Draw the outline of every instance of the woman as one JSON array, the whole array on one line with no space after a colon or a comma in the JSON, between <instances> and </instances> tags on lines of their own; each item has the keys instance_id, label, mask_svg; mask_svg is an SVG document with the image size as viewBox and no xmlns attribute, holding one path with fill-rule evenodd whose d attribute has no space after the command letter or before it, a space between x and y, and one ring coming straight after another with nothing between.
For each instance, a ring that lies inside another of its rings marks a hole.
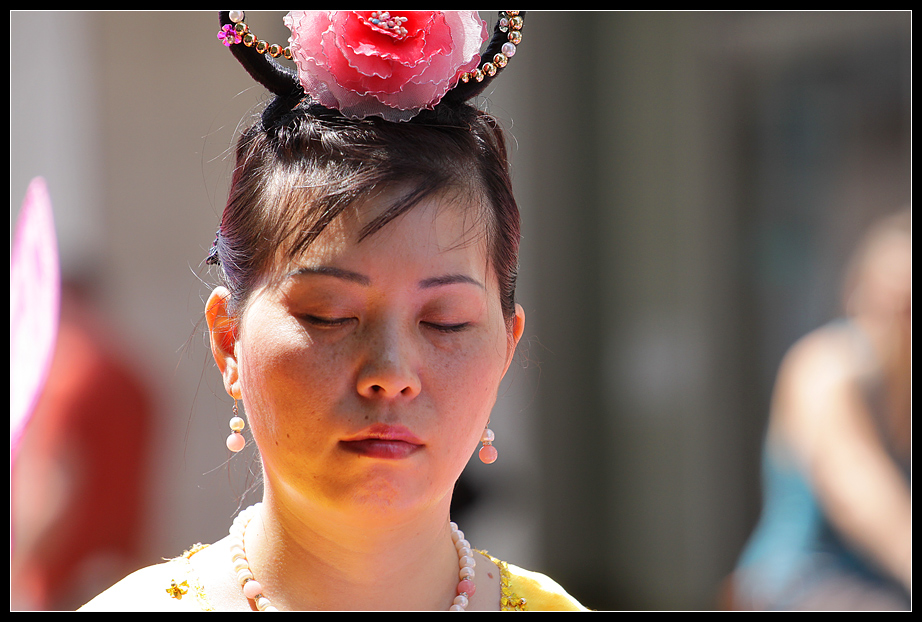
<instances>
[{"instance_id":1,"label":"woman","mask_svg":"<svg viewBox=\"0 0 922 622\"><path fill-rule=\"evenodd\" d=\"M869 232L854 258L846 280L847 317L811 332L789 350L780 368L774 394L764 456L765 502L761 520L744 552L734 578L736 607L761 609L882 610L909 608L911 597L911 260L911 213L907 211L883 220Z\"/></svg>"},{"instance_id":2,"label":"woman","mask_svg":"<svg viewBox=\"0 0 922 622\"><path fill-rule=\"evenodd\" d=\"M515 568L475 550L448 519L452 490L473 449L482 442L481 459L491 463L496 456L488 423L497 392L524 329L524 313L514 300L519 227L502 132L490 117L466 104L512 56L521 37L521 15L503 12L482 64L478 53L487 33L474 12L433 13L293 12L287 16L297 76L269 58L290 52L252 40L242 12L223 13L220 38L254 77L277 95L258 122L240 137L232 187L209 263L221 265L224 284L213 291L205 307L213 354L235 408L227 447L239 451L247 425L261 453L264 487L263 502L242 512L225 539L166 563L138 571L89 603L84 609L249 610L582 609L581 605L547 577Z\"/></svg>"}]
</instances>

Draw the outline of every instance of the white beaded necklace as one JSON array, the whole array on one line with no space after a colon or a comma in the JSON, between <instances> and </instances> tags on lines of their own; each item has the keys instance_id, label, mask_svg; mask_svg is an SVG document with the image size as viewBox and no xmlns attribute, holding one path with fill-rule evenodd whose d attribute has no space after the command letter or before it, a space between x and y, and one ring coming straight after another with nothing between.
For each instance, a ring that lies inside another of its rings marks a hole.
<instances>
[{"instance_id":1,"label":"white beaded necklace","mask_svg":"<svg viewBox=\"0 0 922 622\"><path fill-rule=\"evenodd\" d=\"M244 537L247 526L252 518L258 513L262 504L256 503L240 512L235 518L229 531L230 541L231 562L238 581L246 598L254 601L259 611L278 611L264 594L262 586L255 578L249 567L244 545ZM470 544L454 522L450 522L451 536L459 557L459 582L457 588L457 595L448 611L465 611L475 591L474 572L475 562Z\"/></svg>"}]
</instances>

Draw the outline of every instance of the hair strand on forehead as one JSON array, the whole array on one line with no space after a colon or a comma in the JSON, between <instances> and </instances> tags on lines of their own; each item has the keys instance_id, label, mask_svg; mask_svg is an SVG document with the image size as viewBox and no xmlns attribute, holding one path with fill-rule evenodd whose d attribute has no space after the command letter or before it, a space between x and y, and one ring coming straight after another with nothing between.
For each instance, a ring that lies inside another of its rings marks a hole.
<instances>
[{"instance_id":1,"label":"hair strand on forehead","mask_svg":"<svg viewBox=\"0 0 922 622\"><path fill-rule=\"evenodd\" d=\"M431 111L405 123L392 123L378 119L348 120L306 103L271 119L266 115L241 135L236 151L237 163L216 246L225 284L231 292L231 309L242 310L255 286L279 256L289 260L299 257L327 227L347 209L385 191L397 188L407 189L361 230L360 239L365 239L430 196L451 191L466 194L470 204L487 215L482 219L487 239L487 255L499 282L502 308L507 320L514 315L514 297L519 239L519 213L512 191L504 136L496 120L471 106Z\"/></svg>"}]
</instances>

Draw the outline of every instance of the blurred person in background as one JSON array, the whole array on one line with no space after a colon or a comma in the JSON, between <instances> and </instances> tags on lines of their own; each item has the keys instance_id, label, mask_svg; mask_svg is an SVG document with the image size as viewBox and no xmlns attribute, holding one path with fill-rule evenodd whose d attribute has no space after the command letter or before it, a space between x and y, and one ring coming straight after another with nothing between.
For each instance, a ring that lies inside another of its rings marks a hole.
<instances>
[{"instance_id":1,"label":"blurred person in background","mask_svg":"<svg viewBox=\"0 0 922 622\"><path fill-rule=\"evenodd\" d=\"M804 336L788 351L780 367L772 401L763 460L763 508L761 518L742 555L732 583L734 609L849 610L898 610L911 608L911 212L907 209L876 224L863 238L846 272L844 295L845 316Z\"/></svg>"},{"instance_id":2,"label":"blurred person in background","mask_svg":"<svg viewBox=\"0 0 922 622\"><path fill-rule=\"evenodd\" d=\"M145 508L144 493L148 478L154 396L135 363L126 353L85 285L69 280L62 286L60 320L53 358L45 386L37 402L11 468L11 610L72 610L114 578L137 566L142 558Z\"/></svg>"}]
</instances>

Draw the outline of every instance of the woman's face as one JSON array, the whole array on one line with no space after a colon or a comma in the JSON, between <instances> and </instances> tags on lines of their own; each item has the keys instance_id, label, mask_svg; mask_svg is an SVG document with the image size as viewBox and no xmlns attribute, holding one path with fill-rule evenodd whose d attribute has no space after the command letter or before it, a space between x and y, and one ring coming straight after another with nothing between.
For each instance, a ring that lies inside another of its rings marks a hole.
<instances>
[{"instance_id":1,"label":"woman's face","mask_svg":"<svg viewBox=\"0 0 922 622\"><path fill-rule=\"evenodd\" d=\"M233 350L219 360L229 392L239 391L245 404L248 422L261 454L267 483L275 494L295 495L315 505L372 516L381 512L447 503L454 484L478 443L525 322L520 307L511 333L502 313L496 276L488 260L483 229L470 218L477 211L448 196L428 199L359 243L357 233L377 213L378 200L348 212L328 227L297 262L283 265L252 295L238 325Z\"/></svg>"}]
</instances>

